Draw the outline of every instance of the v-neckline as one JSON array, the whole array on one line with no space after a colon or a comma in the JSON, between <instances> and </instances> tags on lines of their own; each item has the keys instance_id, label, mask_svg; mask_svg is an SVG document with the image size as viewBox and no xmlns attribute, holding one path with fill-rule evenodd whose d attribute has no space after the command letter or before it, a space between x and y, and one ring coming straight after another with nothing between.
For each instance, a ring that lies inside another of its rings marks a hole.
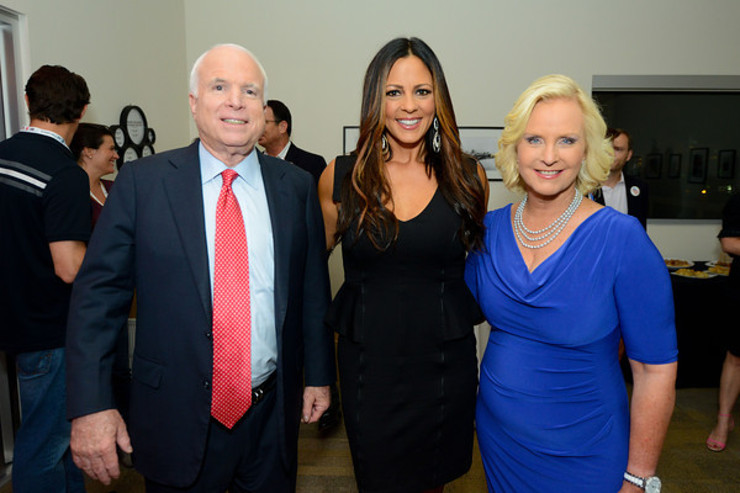
<instances>
[{"instance_id":1,"label":"v-neckline","mask_svg":"<svg viewBox=\"0 0 740 493\"><path fill-rule=\"evenodd\" d=\"M581 230L582 226L590 220L594 216L607 207L603 207L593 212L587 217L576 227L562 244L539 263L531 270L529 268L524 258L514 231L512 217L513 204L510 204L509 209L507 212L507 222L509 229L509 236L518 255L519 260L523 265L529 276L533 276L540 267L554 257L569 244L572 238Z\"/></svg>"},{"instance_id":2,"label":"v-neckline","mask_svg":"<svg viewBox=\"0 0 740 493\"><path fill-rule=\"evenodd\" d=\"M409 223L415 220L424 214L429 208L431 204L434 200L439 190L439 185L437 185L434 192L429 200L422 210L414 216L406 220L403 220L396 217L399 223ZM395 212L394 215L395 217Z\"/></svg>"}]
</instances>

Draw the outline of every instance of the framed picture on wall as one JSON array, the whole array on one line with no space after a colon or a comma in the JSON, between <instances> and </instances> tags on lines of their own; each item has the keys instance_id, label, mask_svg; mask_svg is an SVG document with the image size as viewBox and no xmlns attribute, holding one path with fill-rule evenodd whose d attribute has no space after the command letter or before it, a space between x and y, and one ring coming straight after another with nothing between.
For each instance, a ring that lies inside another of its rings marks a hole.
<instances>
[{"instance_id":1,"label":"framed picture on wall","mask_svg":"<svg viewBox=\"0 0 740 493\"><path fill-rule=\"evenodd\" d=\"M668 178L679 178L680 176L682 154L669 154L668 171Z\"/></svg>"},{"instance_id":2,"label":"framed picture on wall","mask_svg":"<svg viewBox=\"0 0 740 493\"><path fill-rule=\"evenodd\" d=\"M480 161L484 168L489 181L502 181L501 175L495 165L495 161L494 156L498 149L498 143L503 127L487 127L461 126L459 129L462 147L462 151L473 156Z\"/></svg>"},{"instance_id":3,"label":"framed picture on wall","mask_svg":"<svg viewBox=\"0 0 740 493\"><path fill-rule=\"evenodd\" d=\"M354 150L355 150L357 142L359 138L359 126L343 126L343 154L347 155Z\"/></svg>"},{"instance_id":4,"label":"framed picture on wall","mask_svg":"<svg viewBox=\"0 0 740 493\"><path fill-rule=\"evenodd\" d=\"M690 151L689 163L688 180L689 183L694 183L701 184L705 183L707 175L708 148L695 148Z\"/></svg>"},{"instance_id":5,"label":"framed picture on wall","mask_svg":"<svg viewBox=\"0 0 740 493\"><path fill-rule=\"evenodd\" d=\"M718 178L727 179L733 179L734 177L735 162L736 150L721 150L718 154Z\"/></svg>"},{"instance_id":6,"label":"framed picture on wall","mask_svg":"<svg viewBox=\"0 0 740 493\"><path fill-rule=\"evenodd\" d=\"M646 159L645 177L649 179L658 179L661 177L662 159L662 154L649 154Z\"/></svg>"}]
</instances>

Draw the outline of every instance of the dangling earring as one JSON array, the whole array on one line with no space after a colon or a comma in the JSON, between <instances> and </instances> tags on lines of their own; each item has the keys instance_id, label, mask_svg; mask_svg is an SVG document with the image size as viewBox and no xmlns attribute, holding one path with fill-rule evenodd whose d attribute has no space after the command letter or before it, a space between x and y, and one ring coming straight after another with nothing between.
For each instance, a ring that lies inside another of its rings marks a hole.
<instances>
[{"instance_id":1,"label":"dangling earring","mask_svg":"<svg viewBox=\"0 0 740 493\"><path fill-rule=\"evenodd\" d=\"M439 121L435 115L433 122L432 150L436 153L439 153L441 149L441 138L439 132Z\"/></svg>"},{"instance_id":2,"label":"dangling earring","mask_svg":"<svg viewBox=\"0 0 740 493\"><path fill-rule=\"evenodd\" d=\"M381 137L381 146L383 153L386 153L388 150L388 143L384 132Z\"/></svg>"}]
</instances>

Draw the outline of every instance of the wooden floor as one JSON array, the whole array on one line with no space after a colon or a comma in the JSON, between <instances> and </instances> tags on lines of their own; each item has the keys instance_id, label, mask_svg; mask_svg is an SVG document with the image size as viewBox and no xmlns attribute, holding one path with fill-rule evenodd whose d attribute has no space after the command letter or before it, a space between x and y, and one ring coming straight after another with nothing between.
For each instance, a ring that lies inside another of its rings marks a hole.
<instances>
[{"instance_id":1,"label":"wooden floor","mask_svg":"<svg viewBox=\"0 0 740 493\"><path fill-rule=\"evenodd\" d=\"M678 394L676 407L659 467L659 472L664 484L663 491L667 493L740 493L740 429L731 434L727 449L721 453L710 452L704 447L704 442L712 426L716 410L717 389L680 389ZM298 493L352 493L356 491L346 436L342 426L323 437L317 430L316 425L302 425L299 444ZM446 487L445 493L477 493L486 491L485 480L478 452L476 447L473 467L466 475ZM122 477L109 487L89 482L88 493L136 493L144 491L142 478L133 470L124 470ZM7 485L0 489L0 493L8 493L13 490Z\"/></svg>"}]
</instances>

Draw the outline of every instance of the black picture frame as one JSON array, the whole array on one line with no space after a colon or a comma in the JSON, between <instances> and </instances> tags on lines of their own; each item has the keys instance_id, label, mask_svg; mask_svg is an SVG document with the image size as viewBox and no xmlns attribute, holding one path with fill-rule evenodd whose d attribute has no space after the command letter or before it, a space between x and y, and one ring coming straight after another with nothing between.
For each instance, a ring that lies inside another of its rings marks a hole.
<instances>
[{"instance_id":1,"label":"black picture frame","mask_svg":"<svg viewBox=\"0 0 740 493\"><path fill-rule=\"evenodd\" d=\"M704 184L706 182L707 172L708 148L695 148L690 151L688 175L688 183Z\"/></svg>"},{"instance_id":2,"label":"black picture frame","mask_svg":"<svg viewBox=\"0 0 740 493\"><path fill-rule=\"evenodd\" d=\"M646 156L645 177L649 179L658 179L661 177L662 167L662 160L663 156L660 154L650 154Z\"/></svg>"},{"instance_id":3,"label":"black picture frame","mask_svg":"<svg viewBox=\"0 0 740 493\"><path fill-rule=\"evenodd\" d=\"M682 154L670 154L668 164L668 178L680 178Z\"/></svg>"},{"instance_id":4,"label":"black picture frame","mask_svg":"<svg viewBox=\"0 0 740 493\"><path fill-rule=\"evenodd\" d=\"M736 152L733 148L732 150L720 150L718 153L718 161L717 176L721 179L734 179L735 173L735 166Z\"/></svg>"}]
</instances>

